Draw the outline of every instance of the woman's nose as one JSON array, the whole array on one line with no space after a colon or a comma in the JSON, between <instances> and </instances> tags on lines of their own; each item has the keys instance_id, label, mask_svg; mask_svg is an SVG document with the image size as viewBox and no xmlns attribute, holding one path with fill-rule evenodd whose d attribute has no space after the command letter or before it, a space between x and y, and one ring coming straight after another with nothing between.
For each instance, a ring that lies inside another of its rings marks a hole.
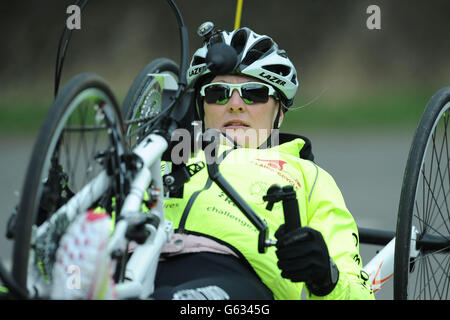
<instances>
[{"instance_id":1,"label":"woman's nose","mask_svg":"<svg viewBox=\"0 0 450 320\"><path fill-rule=\"evenodd\" d=\"M244 102L239 94L238 90L234 89L232 94L228 102L228 109L231 111L244 111L245 107L245 102Z\"/></svg>"}]
</instances>

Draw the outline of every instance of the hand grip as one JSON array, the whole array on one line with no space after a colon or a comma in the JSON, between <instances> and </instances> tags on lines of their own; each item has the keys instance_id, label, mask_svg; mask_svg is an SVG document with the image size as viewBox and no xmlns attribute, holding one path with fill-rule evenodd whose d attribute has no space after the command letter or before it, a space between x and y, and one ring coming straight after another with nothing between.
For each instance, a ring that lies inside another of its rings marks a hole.
<instances>
[{"instance_id":1,"label":"hand grip","mask_svg":"<svg viewBox=\"0 0 450 320\"><path fill-rule=\"evenodd\" d=\"M301 227L300 214L297 200L296 193L291 185L283 187L284 198L283 201L283 207L285 222L285 227L287 232L294 230Z\"/></svg>"}]
</instances>

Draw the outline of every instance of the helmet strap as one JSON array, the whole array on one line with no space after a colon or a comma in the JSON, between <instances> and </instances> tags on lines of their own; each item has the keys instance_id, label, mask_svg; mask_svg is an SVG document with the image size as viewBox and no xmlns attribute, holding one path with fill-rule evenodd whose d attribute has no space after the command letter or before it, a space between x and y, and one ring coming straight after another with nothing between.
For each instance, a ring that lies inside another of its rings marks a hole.
<instances>
[{"instance_id":1,"label":"helmet strap","mask_svg":"<svg viewBox=\"0 0 450 320\"><path fill-rule=\"evenodd\" d=\"M277 114L276 116L272 127L274 128L272 129L279 129L279 124L281 113L281 108L282 110L281 104L281 100L278 106L278 109Z\"/></svg>"},{"instance_id":2,"label":"helmet strap","mask_svg":"<svg viewBox=\"0 0 450 320\"><path fill-rule=\"evenodd\" d=\"M257 148L260 149L264 149L273 147L272 144L273 137L275 133L278 134L279 122L281 114L282 105L280 101L276 117L272 126L272 131L270 135L269 135L264 143ZM278 141L278 139L275 140Z\"/></svg>"}]
</instances>

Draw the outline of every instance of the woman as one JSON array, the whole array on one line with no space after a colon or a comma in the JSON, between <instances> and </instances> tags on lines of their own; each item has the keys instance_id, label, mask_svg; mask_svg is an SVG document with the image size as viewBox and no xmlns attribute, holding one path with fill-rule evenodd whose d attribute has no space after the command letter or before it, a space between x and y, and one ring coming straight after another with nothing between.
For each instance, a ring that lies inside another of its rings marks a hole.
<instances>
[{"instance_id":1,"label":"woman","mask_svg":"<svg viewBox=\"0 0 450 320\"><path fill-rule=\"evenodd\" d=\"M373 299L373 295L359 256L357 227L346 206L339 190L331 176L312 162L312 155L305 146L306 139L276 134L294 97L298 86L296 70L285 54L269 37L256 34L247 27L231 32L215 32L193 56L189 71L204 67L208 46L217 42L223 42L234 47L238 55L238 64L231 74L215 76L208 72L196 82L198 116L206 129L219 129L223 134L218 154L220 172L269 227L269 236L277 238L277 246L263 254L257 253L257 231L233 203L208 177L206 169L199 170L184 187L183 197L168 199L165 204L166 217L174 223L176 233L171 242L162 250L166 260L160 263L157 277L155 297L164 299L197 297L241 299L299 299L303 288L308 292L307 297L313 299ZM262 198L272 184L292 185L297 195L302 227L290 232L285 231L281 204L268 211ZM205 153L200 153L187 163L206 162Z\"/></svg>"},{"instance_id":2,"label":"woman","mask_svg":"<svg viewBox=\"0 0 450 320\"><path fill-rule=\"evenodd\" d=\"M174 223L175 233L170 242L164 246L156 277L154 299L300 299L304 289L308 299L374 299L373 293L359 255L358 231L354 220L347 208L340 192L332 177L314 163L307 139L298 136L278 134L277 130L291 105L298 87L297 75L294 67L283 50L269 37L257 34L245 27L231 32L215 32L193 56L188 74L194 74L205 68L205 59L208 48L212 43L223 42L234 47L238 55L238 64L230 74L214 76L207 70L201 78L190 77L188 81L196 81L198 118L206 129L220 130L222 134L217 154L221 174L269 227L269 238L277 240L276 246L268 248L266 253L260 254L257 249L258 231L218 186L211 181L204 166L197 166L196 172L184 186L182 195L165 200L166 218ZM292 186L296 193L302 227L286 232L281 202L276 204L270 212L263 198L272 184ZM206 152L199 152L188 161L187 165L206 163ZM167 173L177 169L168 163L163 167Z\"/></svg>"}]
</instances>

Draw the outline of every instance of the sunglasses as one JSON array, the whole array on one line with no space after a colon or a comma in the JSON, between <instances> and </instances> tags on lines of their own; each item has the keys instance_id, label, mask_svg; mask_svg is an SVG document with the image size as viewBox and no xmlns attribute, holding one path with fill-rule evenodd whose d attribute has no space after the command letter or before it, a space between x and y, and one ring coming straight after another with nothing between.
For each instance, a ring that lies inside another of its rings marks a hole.
<instances>
[{"instance_id":1,"label":"sunglasses","mask_svg":"<svg viewBox=\"0 0 450 320\"><path fill-rule=\"evenodd\" d=\"M200 91L200 96L205 97L205 101L209 104L226 104L231 96L234 90L238 90L240 96L246 104L265 103L268 101L270 96L272 96L276 99L278 99L278 94L272 86L258 82L246 82L238 84L220 83L210 83L203 86Z\"/></svg>"}]
</instances>

